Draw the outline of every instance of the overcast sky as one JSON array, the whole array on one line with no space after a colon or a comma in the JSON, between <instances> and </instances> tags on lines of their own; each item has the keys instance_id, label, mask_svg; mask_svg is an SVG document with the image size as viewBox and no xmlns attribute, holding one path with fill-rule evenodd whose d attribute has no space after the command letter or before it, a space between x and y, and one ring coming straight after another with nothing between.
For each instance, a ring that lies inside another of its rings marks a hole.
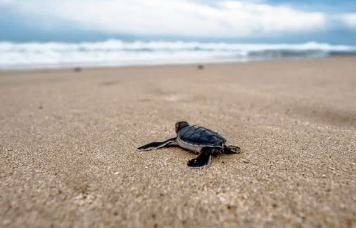
<instances>
[{"instance_id":1,"label":"overcast sky","mask_svg":"<svg viewBox=\"0 0 356 228\"><path fill-rule=\"evenodd\" d=\"M198 0L0 0L0 40L15 41L63 41L100 40L114 38L127 40L148 39L220 41L263 42L301 42L314 41L334 43L356 44L356 0L342 0L338 1L324 0L309 1L305 0L293 1L275 0L271 1L265 0L240 1L212 0L208 1Z\"/></svg>"}]
</instances>

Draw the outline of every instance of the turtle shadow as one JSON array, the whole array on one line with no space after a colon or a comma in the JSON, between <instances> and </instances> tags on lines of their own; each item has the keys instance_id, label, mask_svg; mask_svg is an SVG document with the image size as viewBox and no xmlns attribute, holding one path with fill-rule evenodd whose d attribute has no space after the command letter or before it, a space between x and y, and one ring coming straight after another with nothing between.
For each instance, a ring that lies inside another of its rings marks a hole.
<instances>
[{"instance_id":1,"label":"turtle shadow","mask_svg":"<svg viewBox=\"0 0 356 228\"><path fill-rule=\"evenodd\" d=\"M218 160L217 163L220 160L225 158L226 157L235 156L239 155L240 156L244 154L245 152L245 151L241 149L238 153L229 153L213 154L211 155L211 159ZM177 148L181 150L183 152L187 152L192 155L198 156L199 153L188 150L180 147L176 145L168 145L163 148ZM157 148L160 149L164 149L162 148ZM223 160L222 163L225 163Z\"/></svg>"},{"instance_id":2,"label":"turtle shadow","mask_svg":"<svg viewBox=\"0 0 356 228\"><path fill-rule=\"evenodd\" d=\"M215 154L211 154L209 164L207 165L196 167L189 167L191 168L195 168L199 169L204 168L211 165L212 160L217 160L213 162L221 163L225 163L224 157L227 156L240 155L240 156L245 152L241 149L238 153L228 153L224 152ZM169 149L175 148L182 152L187 156L184 157L189 157L187 161L189 162L190 161L193 159L194 159L199 156L200 153L195 152L181 147L177 145L164 145L166 146L159 148L157 148L154 150ZM138 149L136 149L139 151L142 151Z\"/></svg>"}]
</instances>

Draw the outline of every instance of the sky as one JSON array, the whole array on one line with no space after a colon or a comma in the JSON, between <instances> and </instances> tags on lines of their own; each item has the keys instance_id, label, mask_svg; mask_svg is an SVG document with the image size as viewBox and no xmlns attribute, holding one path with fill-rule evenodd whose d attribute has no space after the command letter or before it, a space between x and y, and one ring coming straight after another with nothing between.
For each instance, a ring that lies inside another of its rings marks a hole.
<instances>
[{"instance_id":1,"label":"sky","mask_svg":"<svg viewBox=\"0 0 356 228\"><path fill-rule=\"evenodd\" d=\"M100 41L110 39L119 39L128 41L139 40L171 40L235 42L248 43L300 43L312 41L335 44L343 44L356 45L356 0L350 0L288 0L256 0L244 1L220 0L80 0L0 0L0 41L24 42L35 41L58 41L67 42L90 41Z\"/></svg>"}]
</instances>

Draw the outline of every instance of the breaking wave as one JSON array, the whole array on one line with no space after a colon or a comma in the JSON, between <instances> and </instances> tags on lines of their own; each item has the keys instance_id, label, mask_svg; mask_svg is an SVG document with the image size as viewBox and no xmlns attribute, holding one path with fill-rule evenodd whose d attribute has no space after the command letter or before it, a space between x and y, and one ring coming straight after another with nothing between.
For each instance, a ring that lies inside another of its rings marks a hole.
<instances>
[{"instance_id":1,"label":"breaking wave","mask_svg":"<svg viewBox=\"0 0 356 228\"><path fill-rule=\"evenodd\" d=\"M134 65L171 64L192 63L248 61L293 58L316 57L323 57L335 55L343 55L356 54L356 46L337 45L333 45L322 43L310 42L302 44L249 44L227 43L210 43L188 42L162 42L164 41L150 42L137 41L135 42L126 42L118 40L110 40L102 42L62 43L58 42L37 43L39 42L23 43L0 42L0 70L23 69L58 68L64 68L82 66L113 66Z\"/></svg>"}]
</instances>

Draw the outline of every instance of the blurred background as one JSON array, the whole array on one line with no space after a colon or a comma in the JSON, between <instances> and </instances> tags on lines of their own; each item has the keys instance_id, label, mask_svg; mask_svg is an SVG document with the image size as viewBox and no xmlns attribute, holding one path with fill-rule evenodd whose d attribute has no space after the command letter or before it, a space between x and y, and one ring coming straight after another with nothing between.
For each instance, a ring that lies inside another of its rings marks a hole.
<instances>
[{"instance_id":1,"label":"blurred background","mask_svg":"<svg viewBox=\"0 0 356 228\"><path fill-rule=\"evenodd\" d=\"M244 61L289 58L319 57L356 54L356 0L328 0L263 0L243 1L221 0L90 0L0 0L0 70L43 68L58 68L78 66L105 66L191 63Z\"/></svg>"}]
</instances>

